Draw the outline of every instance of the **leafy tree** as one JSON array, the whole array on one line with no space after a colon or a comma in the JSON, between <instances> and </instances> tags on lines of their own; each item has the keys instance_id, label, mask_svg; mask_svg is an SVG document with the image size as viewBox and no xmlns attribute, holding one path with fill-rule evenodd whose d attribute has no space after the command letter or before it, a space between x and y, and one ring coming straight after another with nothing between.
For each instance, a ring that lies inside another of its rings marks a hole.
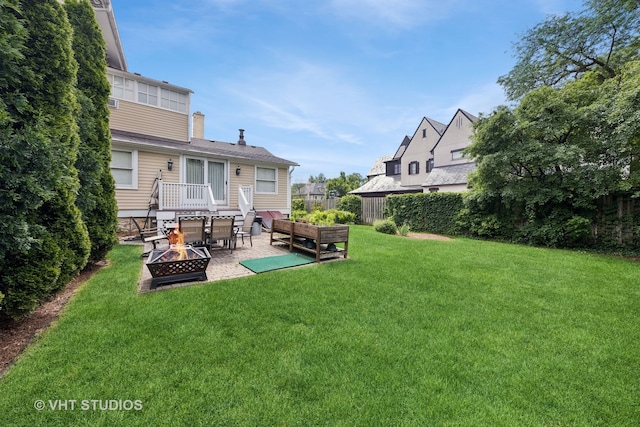
<instances>
[{"instance_id":1,"label":"leafy tree","mask_svg":"<svg viewBox=\"0 0 640 427\"><path fill-rule=\"evenodd\" d=\"M311 183L326 183L327 181L327 179L323 173L318 174L320 175L315 176L315 177L311 175L309 178L308 182Z\"/></svg>"},{"instance_id":2,"label":"leafy tree","mask_svg":"<svg viewBox=\"0 0 640 427\"><path fill-rule=\"evenodd\" d=\"M541 86L558 87L568 80L575 79L590 71L594 72L603 80L616 76L624 64L636 57L640 46L639 32L640 24L640 7L637 0L592 0L587 3L588 9L576 14L568 13L562 16L553 16L528 31L520 41L515 44L517 63L508 74L499 78L498 82L504 87L509 98L515 100L522 98L527 92Z\"/></svg>"},{"instance_id":3,"label":"leafy tree","mask_svg":"<svg viewBox=\"0 0 640 427\"><path fill-rule=\"evenodd\" d=\"M306 185L305 183L295 183L293 184L292 185L292 198L302 198L304 195L304 191L303 191Z\"/></svg>"},{"instance_id":4,"label":"leafy tree","mask_svg":"<svg viewBox=\"0 0 640 427\"><path fill-rule=\"evenodd\" d=\"M519 61L510 73L499 80L511 98L520 102L515 108L500 107L487 117L482 117L475 124L474 142L467 150L468 155L475 157L478 167L471 178L472 190L465 196L461 224L474 235L507 238L531 243L556 246L587 245L595 240L591 234L597 207L603 196L638 191L640 180L638 174L640 122L640 76L639 49L640 8L637 1L609 0L590 0L586 10L578 14L550 18L527 33L516 46Z\"/></svg>"},{"instance_id":5,"label":"leafy tree","mask_svg":"<svg viewBox=\"0 0 640 427\"><path fill-rule=\"evenodd\" d=\"M500 223L516 224L520 238L533 243L553 245L583 244L594 216L596 201L604 195L616 193L631 188L637 180L637 172L633 165L638 159L638 132L640 123L637 112L640 89L637 75L639 64L634 62L622 70L618 78L601 83L597 73L589 73L559 89L544 86L529 92L514 110L502 106L488 117L482 117L475 125L474 143L468 148L469 155L476 158L478 168L471 180L474 193L483 193L482 197L471 197L467 202L475 202L476 212L483 212L484 222L491 229L512 232L510 227L496 225ZM491 230L475 230L480 234L490 234ZM490 215L494 220L486 221Z\"/></svg>"},{"instance_id":6,"label":"leafy tree","mask_svg":"<svg viewBox=\"0 0 640 427\"><path fill-rule=\"evenodd\" d=\"M92 7L88 0L66 0L65 5L68 18L74 30L73 45L74 56L78 63L78 86L77 95L80 105L80 112L78 119L80 142L78 157L76 164L78 170L81 189L76 202L82 213L82 217L87 227L91 244L90 260L95 261L101 260L117 241L117 205L115 197L115 184L110 170L111 150L111 137L109 127L109 111L107 105L110 94L110 86L106 76L106 66L105 43Z\"/></svg>"},{"instance_id":7,"label":"leafy tree","mask_svg":"<svg viewBox=\"0 0 640 427\"><path fill-rule=\"evenodd\" d=\"M66 284L86 263L89 251L88 235L75 201L78 188L78 179L75 164L78 147L78 132L76 123L77 105L75 91L77 66L71 50L72 31L62 7L56 0L24 0L18 3L10 0L2 0L1 25L14 33L3 31L2 44L8 48L8 56L3 53L1 86L3 102L0 117L2 140L2 155L0 164L1 198L1 215L13 227L0 256L0 270L3 276L0 282L0 292L4 294L2 312L15 318L34 309L39 302Z\"/></svg>"},{"instance_id":8,"label":"leafy tree","mask_svg":"<svg viewBox=\"0 0 640 427\"><path fill-rule=\"evenodd\" d=\"M358 173L354 173L347 175L342 170L339 177L330 179L326 183L326 194L329 195L333 191L335 192L337 197L341 197L345 195L349 192L360 187L366 180Z\"/></svg>"}]
</instances>

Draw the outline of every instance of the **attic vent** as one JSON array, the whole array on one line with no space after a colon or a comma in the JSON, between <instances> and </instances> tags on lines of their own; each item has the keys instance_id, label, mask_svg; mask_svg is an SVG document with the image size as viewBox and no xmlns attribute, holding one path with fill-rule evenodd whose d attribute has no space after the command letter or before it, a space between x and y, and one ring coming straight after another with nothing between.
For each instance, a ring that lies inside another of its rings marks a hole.
<instances>
[{"instance_id":1,"label":"attic vent","mask_svg":"<svg viewBox=\"0 0 640 427\"><path fill-rule=\"evenodd\" d=\"M246 141L244 139L244 129L239 129L239 137L238 144L241 145L246 145Z\"/></svg>"},{"instance_id":2,"label":"attic vent","mask_svg":"<svg viewBox=\"0 0 640 427\"><path fill-rule=\"evenodd\" d=\"M113 98L109 98L108 103L107 102L108 107L112 107L117 109L119 107L119 103L117 99Z\"/></svg>"}]
</instances>

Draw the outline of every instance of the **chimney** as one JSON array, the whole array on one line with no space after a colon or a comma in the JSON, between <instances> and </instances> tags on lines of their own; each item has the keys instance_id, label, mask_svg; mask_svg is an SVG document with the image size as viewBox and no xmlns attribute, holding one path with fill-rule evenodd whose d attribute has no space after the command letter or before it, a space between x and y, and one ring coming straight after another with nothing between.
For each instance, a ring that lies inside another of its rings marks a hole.
<instances>
[{"instance_id":1,"label":"chimney","mask_svg":"<svg viewBox=\"0 0 640 427\"><path fill-rule=\"evenodd\" d=\"M192 125L192 137L195 138L204 139L204 115L199 111L193 112Z\"/></svg>"},{"instance_id":2,"label":"chimney","mask_svg":"<svg viewBox=\"0 0 640 427\"><path fill-rule=\"evenodd\" d=\"M246 141L244 139L244 129L239 129L239 137L238 144L243 146L246 145Z\"/></svg>"}]
</instances>

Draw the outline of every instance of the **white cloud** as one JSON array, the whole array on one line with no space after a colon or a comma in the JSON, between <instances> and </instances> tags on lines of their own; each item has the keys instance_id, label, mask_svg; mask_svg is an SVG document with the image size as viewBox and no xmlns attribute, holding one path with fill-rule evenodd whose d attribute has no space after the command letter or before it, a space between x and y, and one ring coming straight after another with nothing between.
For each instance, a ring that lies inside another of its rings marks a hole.
<instances>
[{"instance_id":1,"label":"white cloud","mask_svg":"<svg viewBox=\"0 0 640 427\"><path fill-rule=\"evenodd\" d=\"M306 132L329 143L339 144L362 145L365 141L366 135L380 126L373 102L368 99L368 95L356 84L351 82L339 68L299 61L286 61L278 66L278 70L251 69L233 81L227 81L223 83L226 90L231 91L235 99L242 99L246 106L244 110L251 112L252 117L270 127L299 132Z\"/></svg>"},{"instance_id":2,"label":"white cloud","mask_svg":"<svg viewBox=\"0 0 640 427\"><path fill-rule=\"evenodd\" d=\"M368 22L377 26L412 27L427 22L445 18L465 0L449 0L445 2L433 0L396 0L392 1L386 0L330 0L330 5L336 14L346 19Z\"/></svg>"}]
</instances>

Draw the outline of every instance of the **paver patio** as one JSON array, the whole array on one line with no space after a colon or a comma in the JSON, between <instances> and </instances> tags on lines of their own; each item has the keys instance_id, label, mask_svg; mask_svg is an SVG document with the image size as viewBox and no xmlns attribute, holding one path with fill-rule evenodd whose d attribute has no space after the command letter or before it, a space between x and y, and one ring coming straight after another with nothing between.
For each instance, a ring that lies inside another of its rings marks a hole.
<instances>
[{"instance_id":1,"label":"paver patio","mask_svg":"<svg viewBox=\"0 0 640 427\"><path fill-rule=\"evenodd\" d=\"M250 245L249 238L245 237L244 246L240 237L235 248L231 254L228 248L214 247L211 251L211 259L207 267L206 272L208 280L205 282L213 282L221 280L248 276L256 274L240 264L241 261L250 259L261 258L270 256L283 255L289 253L286 245L278 244L270 245L270 234L264 232L259 235L252 237L253 243L253 247ZM142 271L138 286L139 292L145 292L170 289L192 285L198 283L206 283L201 281L194 281L163 285L159 286L155 289L151 289L151 281L152 277L146 265L147 258L144 258L144 262L142 266ZM144 248L145 252L152 250L152 246L149 242ZM141 244L139 240L129 243Z\"/></svg>"}]
</instances>

